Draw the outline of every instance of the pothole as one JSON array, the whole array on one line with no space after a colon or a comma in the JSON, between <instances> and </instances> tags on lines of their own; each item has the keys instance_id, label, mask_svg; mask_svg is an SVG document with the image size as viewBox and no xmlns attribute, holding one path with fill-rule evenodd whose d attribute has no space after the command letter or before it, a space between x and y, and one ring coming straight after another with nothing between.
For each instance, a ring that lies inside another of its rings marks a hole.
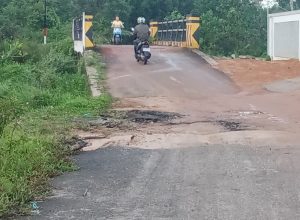
<instances>
[{"instance_id":1,"label":"pothole","mask_svg":"<svg viewBox=\"0 0 300 220\"><path fill-rule=\"evenodd\" d=\"M226 130L231 131L238 131L249 130L249 127L240 123L240 122L231 121L221 120L217 120L216 123L221 126L225 128Z\"/></svg>"},{"instance_id":2,"label":"pothole","mask_svg":"<svg viewBox=\"0 0 300 220\"><path fill-rule=\"evenodd\" d=\"M98 117L90 117L78 120L76 122L82 122L83 120L92 126L102 126L108 128L127 127L134 126L137 124L141 124L164 123L169 123L175 120L183 117L184 116L177 113L146 110L131 110L129 111L111 111L107 113L103 114Z\"/></svg>"},{"instance_id":3,"label":"pothole","mask_svg":"<svg viewBox=\"0 0 300 220\"><path fill-rule=\"evenodd\" d=\"M155 111L151 111L143 110L145 111L139 110L131 110L133 111L128 111L126 114L127 119L133 122L138 123L152 123L169 122L171 121L182 117L182 115L176 113L164 112Z\"/></svg>"}]
</instances>

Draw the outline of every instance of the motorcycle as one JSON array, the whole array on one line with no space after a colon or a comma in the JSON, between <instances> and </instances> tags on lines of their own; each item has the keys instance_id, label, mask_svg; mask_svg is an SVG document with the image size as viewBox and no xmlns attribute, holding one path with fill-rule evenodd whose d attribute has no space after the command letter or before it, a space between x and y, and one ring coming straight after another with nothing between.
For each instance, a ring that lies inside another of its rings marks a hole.
<instances>
[{"instance_id":1,"label":"motorcycle","mask_svg":"<svg viewBox=\"0 0 300 220\"><path fill-rule=\"evenodd\" d=\"M113 42L116 46L117 45L121 44L122 40L122 32L121 28L114 28L113 35Z\"/></svg>"},{"instance_id":2,"label":"motorcycle","mask_svg":"<svg viewBox=\"0 0 300 220\"><path fill-rule=\"evenodd\" d=\"M145 65L147 64L149 59L150 59L152 55L151 54L150 44L149 41L142 41L138 44L137 49L135 52L135 57L137 61L138 62L142 61L144 64ZM134 28L131 28L132 32L134 32Z\"/></svg>"},{"instance_id":3,"label":"motorcycle","mask_svg":"<svg viewBox=\"0 0 300 220\"><path fill-rule=\"evenodd\" d=\"M148 62L148 61L151 57L151 52L150 45L148 41L143 41L145 42L140 42L137 48L136 55L135 53L135 57L138 63L139 62L141 61L145 63L144 64L145 66Z\"/></svg>"}]
</instances>

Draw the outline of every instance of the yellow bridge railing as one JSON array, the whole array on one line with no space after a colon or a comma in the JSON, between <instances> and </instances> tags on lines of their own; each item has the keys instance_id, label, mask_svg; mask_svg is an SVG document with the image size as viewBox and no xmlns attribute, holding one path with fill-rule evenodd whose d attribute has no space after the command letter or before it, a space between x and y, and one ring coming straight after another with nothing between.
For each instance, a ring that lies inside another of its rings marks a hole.
<instances>
[{"instance_id":1,"label":"yellow bridge railing","mask_svg":"<svg viewBox=\"0 0 300 220\"><path fill-rule=\"evenodd\" d=\"M200 38L200 17L191 16L187 16L185 19L168 21L158 22L154 21L150 23L151 35L154 41L152 42L156 45L167 46L173 46L197 49L200 48L199 40Z\"/></svg>"}]
</instances>

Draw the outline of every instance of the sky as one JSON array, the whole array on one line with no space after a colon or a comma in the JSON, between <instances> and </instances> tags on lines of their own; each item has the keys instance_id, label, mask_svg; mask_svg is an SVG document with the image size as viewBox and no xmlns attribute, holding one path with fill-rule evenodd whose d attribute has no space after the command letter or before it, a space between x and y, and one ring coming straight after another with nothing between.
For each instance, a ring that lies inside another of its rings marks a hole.
<instances>
[{"instance_id":1,"label":"sky","mask_svg":"<svg viewBox=\"0 0 300 220\"><path fill-rule=\"evenodd\" d=\"M274 6L276 4L277 4L276 0L263 0L262 2L262 6L266 8L269 7L270 8Z\"/></svg>"}]
</instances>

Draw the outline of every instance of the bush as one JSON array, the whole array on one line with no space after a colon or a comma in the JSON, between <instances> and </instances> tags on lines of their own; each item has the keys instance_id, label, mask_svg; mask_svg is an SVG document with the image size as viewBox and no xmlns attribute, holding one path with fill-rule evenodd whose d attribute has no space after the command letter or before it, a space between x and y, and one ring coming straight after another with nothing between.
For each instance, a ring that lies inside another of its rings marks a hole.
<instances>
[{"instance_id":1,"label":"bush","mask_svg":"<svg viewBox=\"0 0 300 220\"><path fill-rule=\"evenodd\" d=\"M37 43L36 41L28 40L24 39L26 40L23 40L23 50L27 55L27 59L32 63L37 63L41 61L42 59L46 57L50 50L50 46L52 45L45 45Z\"/></svg>"},{"instance_id":2,"label":"bush","mask_svg":"<svg viewBox=\"0 0 300 220\"><path fill-rule=\"evenodd\" d=\"M52 48L47 56L43 59L41 64L45 67L46 67L52 70L58 74L73 74L77 72L77 61L75 57L69 56L57 51L57 50Z\"/></svg>"},{"instance_id":3,"label":"bush","mask_svg":"<svg viewBox=\"0 0 300 220\"><path fill-rule=\"evenodd\" d=\"M172 11L168 16L166 16L164 20L166 21L175 20L180 20L185 18L179 11L175 10L176 11Z\"/></svg>"},{"instance_id":4,"label":"bush","mask_svg":"<svg viewBox=\"0 0 300 220\"><path fill-rule=\"evenodd\" d=\"M7 98L3 96L0 95L0 139L3 134L6 127L8 125L21 115L24 111L24 108L23 108L21 103L16 100L12 98Z\"/></svg>"},{"instance_id":5,"label":"bush","mask_svg":"<svg viewBox=\"0 0 300 220\"><path fill-rule=\"evenodd\" d=\"M55 99L51 93L43 91L42 91L38 94L34 94L31 99L28 103L32 108L40 108L49 106L53 106L57 105L57 103Z\"/></svg>"},{"instance_id":6,"label":"bush","mask_svg":"<svg viewBox=\"0 0 300 220\"><path fill-rule=\"evenodd\" d=\"M0 54L0 63L10 62L13 61L20 62L24 62L26 54L24 53L23 48L23 44L19 41L3 41L1 45L0 46L0 51L2 51L2 54Z\"/></svg>"}]
</instances>

